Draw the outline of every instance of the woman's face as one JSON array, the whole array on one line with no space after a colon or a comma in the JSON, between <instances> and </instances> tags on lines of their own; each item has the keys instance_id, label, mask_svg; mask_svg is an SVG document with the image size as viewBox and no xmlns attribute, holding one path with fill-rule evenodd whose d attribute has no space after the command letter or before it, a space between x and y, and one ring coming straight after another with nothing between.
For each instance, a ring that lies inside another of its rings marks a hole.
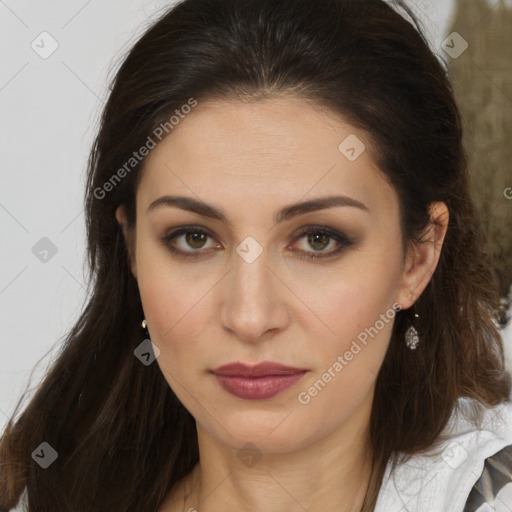
<instances>
[{"instance_id":1,"label":"woman's face","mask_svg":"<svg viewBox=\"0 0 512 512\"><path fill-rule=\"evenodd\" d=\"M235 100L200 102L148 156L137 194L137 213L132 270L137 280L150 337L161 353L156 361L174 392L195 418L199 427L224 444L238 449L249 441L268 453L290 451L308 445L369 415L375 380L389 343L396 303L407 309L421 291L410 297L416 276L403 265L397 194L379 172L369 154L370 142L366 134L302 98L283 97L246 104ZM264 378L218 377L212 371L233 362L250 366L270 361L306 371L301 374ZM187 198L180 204L162 201L163 196ZM322 208L325 198L338 198ZM184 227L174 238L163 238ZM116 217L124 223L122 207Z\"/></svg>"}]
</instances>

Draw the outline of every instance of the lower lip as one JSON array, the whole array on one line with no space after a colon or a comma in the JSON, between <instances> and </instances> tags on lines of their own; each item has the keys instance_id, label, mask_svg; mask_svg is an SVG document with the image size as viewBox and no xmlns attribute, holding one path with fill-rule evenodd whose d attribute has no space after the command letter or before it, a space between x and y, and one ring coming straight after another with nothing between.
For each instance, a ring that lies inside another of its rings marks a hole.
<instances>
[{"instance_id":1,"label":"lower lip","mask_svg":"<svg viewBox=\"0 0 512 512\"><path fill-rule=\"evenodd\" d=\"M227 391L240 398L252 400L257 400L271 398L293 385L301 379L306 371L283 375L272 375L256 377L248 377L219 375L215 374L215 376L222 387Z\"/></svg>"}]
</instances>

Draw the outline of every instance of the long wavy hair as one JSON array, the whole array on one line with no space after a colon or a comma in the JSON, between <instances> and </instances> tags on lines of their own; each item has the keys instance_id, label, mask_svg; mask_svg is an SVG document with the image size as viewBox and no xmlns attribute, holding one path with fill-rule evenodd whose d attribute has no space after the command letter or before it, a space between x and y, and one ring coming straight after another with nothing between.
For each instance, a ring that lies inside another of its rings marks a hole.
<instances>
[{"instance_id":1,"label":"long wavy hair","mask_svg":"<svg viewBox=\"0 0 512 512\"><path fill-rule=\"evenodd\" d=\"M510 376L504 370L503 349L497 324L500 302L495 275L485 249L486 241L470 195L466 153L462 143L461 117L444 64L431 50L414 15L403 3L378 0L185 0L173 6L152 24L127 54L115 75L89 160L85 195L90 297L32 398L18 415L21 398L0 440L0 504L5 510L15 506L25 488L31 512L156 511L173 484L193 469L199 458L195 421L172 392L157 363L146 367L133 354L145 336L139 324L144 316L137 284L130 270L128 248L114 213L118 205L125 205L131 227L136 220L135 197L145 158L128 168L124 165L155 131L192 98L199 103L212 99L239 99L254 101L291 93L325 106L370 135L375 150L374 159L399 196L402 241L419 243L429 219L429 203L442 200L449 207L450 219L438 266L413 309L420 315L415 324L422 342L413 354L404 344L404 334L411 322L411 309L397 312L389 347L377 378L369 431L375 466L362 510L373 511L387 464L434 446L460 397L471 397L489 408L510 399ZM54 447L59 457L45 470L30 456L43 441ZM124 166L126 172L115 183L111 177Z\"/></svg>"}]
</instances>

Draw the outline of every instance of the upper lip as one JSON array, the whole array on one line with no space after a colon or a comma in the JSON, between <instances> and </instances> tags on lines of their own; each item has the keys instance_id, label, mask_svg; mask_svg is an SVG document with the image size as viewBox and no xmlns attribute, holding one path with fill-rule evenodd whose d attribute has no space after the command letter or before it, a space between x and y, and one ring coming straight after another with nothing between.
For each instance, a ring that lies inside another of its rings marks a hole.
<instances>
[{"instance_id":1,"label":"upper lip","mask_svg":"<svg viewBox=\"0 0 512 512\"><path fill-rule=\"evenodd\" d=\"M248 377L278 375L287 375L294 374L306 371L306 369L297 368L274 362L263 362L256 365L249 365L237 362L236 363L232 363L221 366L214 370L213 373L219 375Z\"/></svg>"}]
</instances>

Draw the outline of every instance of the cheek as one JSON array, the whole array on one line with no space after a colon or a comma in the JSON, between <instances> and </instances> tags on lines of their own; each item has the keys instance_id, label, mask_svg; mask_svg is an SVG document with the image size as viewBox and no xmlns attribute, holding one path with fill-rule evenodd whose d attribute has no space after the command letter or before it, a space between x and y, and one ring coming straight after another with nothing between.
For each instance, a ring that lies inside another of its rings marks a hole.
<instances>
[{"instance_id":1,"label":"cheek","mask_svg":"<svg viewBox=\"0 0 512 512\"><path fill-rule=\"evenodd\" d=\"M373 383L386 353L396 313L394 306L401 269L401 257L400 246L392 243L387 244L383 242L376 247L367 247L351 254L329 279L322 279L319 287L303 288L303 293L309 297L312 308L328 329L323 329L323 342L317 353L318 371L313 374L306 385L310 386L319 379L329 382L330 392L323 393L324 399L317 400L317 406L321 403L328 404L328 396L332 397L331 393L338 394L350 410L349 402L358 400L369 388ZM317 387L321 390L321 381ZM348 395L343 391L350 390ZM303 390L308 391L304 385Z\"/></svg>"},{"instance_id":2,"label":"cheek","mask_svg":"<svg viewBox=\"0 0 512 512\"><path fill-rule=\"evenodd\" d=\"M322 274L318 269L312 269L303 274L301 296L308 297L308 303L329 328L330 334L326 339L337 339L343 344L355 338L358 334L376 323L381 314L392 313L401 274L401 252L395 245L383 245L368 246L355 251L330 272ZM311 279L306 273L311 272Z\"/></svg>"},{"instance_id":3,"label":"cheek","mask_svg":"<svg viewBox=\"0 0 512 512\"><path fill-rule=\"evenodd\" d=\"M201 327L197 321L208 293L214 284L213 276L205 275L204 271L200 273L195 265L186 266L173 264L172 259L165 249L160 248L154 243L147 242L141 237L137 255L137 262L138 284L141 300L151 339L161 350L161 357L165 358L171 346L176 355L182 352L190 355L196 334L194 330L200 331ZM174 340L182 340L187 339L187 344L174 342Z\"/></svg>"},{"instance_id":4,"label":"cheek","mask_svg":"<svg viewBox=\"0 0 512 512\"><path fill-rule=\"evenodd\" d=\"M182 403L190 405L190 392L194 387L195 379L193 378L202 367L200 340L200 332L206 332L204 324L198 321L201 317L203 304L200 299L207 291L206 287L199 285L195 287L185 283L183 278L177 278L176 273L169 272L166 276L156 270L141 271L139 279L139 289L151 340L159 349L160 353L155 363L159 365L161 371L168 384Z\"/></svg>"},{"instance_id":5,"label":"cheek","mask_svg":"<svg viewBox=\"0 0 512 512\"><path fill-rule=\"evenodd\" d=\"M310 352L312 360L316 361L315 369L304 383L298 388L296 398L299 410L309 418L322 418L321 431L327 432L346 421L364 403L368 406L377 375L387 350L396 312L393 308L393 288L390 282L374 281L367 273L364 278L353 274L339 285L334 286L324 309L319 311L319 315L335 334L324 335L322 342L314 352Z\"/></svg>"}]
</instances>

